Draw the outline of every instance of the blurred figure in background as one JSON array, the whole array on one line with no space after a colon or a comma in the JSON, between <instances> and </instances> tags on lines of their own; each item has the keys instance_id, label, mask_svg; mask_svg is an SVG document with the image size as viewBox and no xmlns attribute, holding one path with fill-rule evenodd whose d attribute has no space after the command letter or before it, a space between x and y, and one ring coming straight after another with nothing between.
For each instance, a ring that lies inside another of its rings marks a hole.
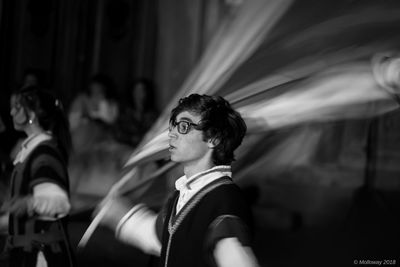
<instances>
[{"instance_id":1,"label":"blurred figure in background","mask_svg":"<svg viewBox=\"0 0 400 267\"><path fill-rule=\"evenodd\" d=\"M6 198L9 181L7 171L8 167L10 164L10 159L8 153L3 147L4 146L0 146L0 204L1 206L5 199ZM0 117L0 138L2 137L2 133L6 132L6 127L4 122L1 116ZM6 225L6 221L8 220L8 216L0 216L0 225ZM0 230L0 237L5 234L6 234L7 230L5 227L1 229ZM1 250L2 244L0 247L0 252ZM0 242L2 239L4 238L0 238Z\"/></svg>"},{"instance_id":2,"label":"blurred figure in background","mask_svg":"<svg viewBox=\"0 0 400 267\"><path fill-rule=\"evenodd\" d=\"M1 143L0 150L0 205L2 204L5 199L8 186L9 182L9 174L11 167L11 162L10 158L9 153ZM1 116L0 117L0 138L2 138L7 128ZM2 230L0 230L0 235L4 233L4 228L2 232Z\"/></svg>"},{"instance_id":3,"label":"blurred figure in background","mask_svg":"<svg viewBox=\"0 0 400 267\"><path fill-rule=\"evenodd\" d=\"M124 105L122 109L115 128L115 135L118 141L125 143L134 147L139 143L145 134L155 121L157 119L158 113L155 104L155 95L154 97L155 90L154 85L151 81L144 78L140 78L134 82L128 90Z\"/></svg>"},{"instance_id":4,"label":"blurred figure in background","mask_svg":"<svg viewBox=\"0 0 400 267\"><path fill-rule=\"evenodd\" d=\"M24 72L23 78L22 79L22 83L20 86L20 88L24 88L30 86L38 85L41 86L45 86L45 76L44 71L39 69L33 68L27 68Z\"/></svg>"},{"instance_id":5,"label":"blurred figure in background","mask_svg":"<svg viewBox=\"0 0 400 267\"><path fill-rule=\"evenodd\" d=\"M22 79L18 86L18 89L21 90L30 86L35 86L46 87L45 82L45 73L43 70L36 68L27 68L24 72ZM15 129L7 129L12 131L9 134L13 136L12 147L9 153L10 158L13 160L17 154L20 148L21 143L24 141L25 137L22 132L15 131ZM15 100L15 93L12 93L10 97L10 108Z\"/></svg>"},{"instance_id":6,"label":"blurred figure in background","mask_svg":"<svg viewBox=\"0 0 400 267\"><path fill-rule=\"evenodd\" d=\"M95 201L98 197L102 197L119 176L119 172L126 159L131 152L131 148L116 141L114 131L120 108L116 98L116 89L113 80L109 77L103 74L99 74L92 77L87 90L83 93L77 96L71 105L69 113L69 117L73 148L70 165L71 188L74 211L84 209L89 206L91 201Z\"/></svg>"},{"instance_id":7,"label":"blurred figure in background","mask_svg":"<svg viewBox=\"0 0 400 267\"><path fill-rule=\"evenodd\" d=\"M5 169L5 166L6 160L8 157L7 152L3 150L3 147L0 147L0 177L1 177ZM6 128L5 124L0 114L0 133L1 135L4 131L5 133Z\"/></svg>"},{"instance_id":8,"label":"blurred figure in background","mask_svg":"<svg viewBox=\"0 0 400 267\"><path fill-rule=\"evenodd\" d=\"M118 104L115 98L115 87L113 81L107 76L102 74L98 74L93 76L90 82L87 90L83 93L78 95L72 103L69 114L69 120L72 131L73 130L80 126L88 123L88 120L93 120L108 125L112 125L118 116L119 109Z\"/></svg>"},{"instance_id":9,"label":"blurred figure in background","mask_svg":"<svg viewBox=\"0 0 400 267\"><path fill-rule=\"evenodd\" d=\"M8 227L9 238L7 246L9 253L9 267L60 266L74 266L74 261L67 229L67 220L70 209L69 192L69 180L67 167L71 142L68 122L60 100L38 86L28 86L13 95L10 113L13 119L14 129L24 132L27 136L14 160L14 166L10 190L10 199L3 204L2 213L9 214Z\"/></svg>"}]
</instances>

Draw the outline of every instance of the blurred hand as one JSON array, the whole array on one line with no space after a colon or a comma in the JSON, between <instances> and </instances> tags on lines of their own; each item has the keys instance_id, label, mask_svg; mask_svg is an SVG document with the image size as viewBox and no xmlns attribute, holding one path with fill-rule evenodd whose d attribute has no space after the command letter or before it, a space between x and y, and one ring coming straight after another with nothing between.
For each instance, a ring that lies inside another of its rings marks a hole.
<instances>
[{"instance_id":1,"label":"blurred hand","mask_svg":"<svg viewBox=\"0 0 400 267\"><path fill-rule=\"evenodd\" d=\"M104 210L105 213L100 222L100 224L108 227L114 231L122 218L133 206L128 199L116 196L108 198L101 202L95 210L93 214L93 217Z\"/></svg>"},{"instance_id":2,"label":"blurred hand","mask_svg":"<svg viewBox=\"0 0 400 267\"><path fill-rule=\"evenodd\" d=\"M4 235L4 234L8 233L8 224L9 214L7 213L3 214L1 214L0 217L0 235Z\"/></svg>"},{"instance_id":3,"label":"blurred hand","mask_svg":"<svg viewBox=\"0 0 400 267\"><path fill-rule=\"evenodd\" d=\"M27 196L23 197L13 198L2 205L1 211L4 212L11 213L15 216L20 217L28 215L29 216L33 216L34 213L33 208L32 196Z\"/></svg>"},{"instance_id":4,"label":"blurred hand","mask_svg":"<svg viewBox=\"0 0 400 267\"><path fill-rule=\"evenodd\" d=\"M35 213L41 217L41 219L56 219L61 218L65 216L69 213L71 207L67 198L61 195L50 195L48 196L45 195L41 196L36 196L32 198L32 207Z\"/></svg>"},{"instance_id":5,"label":"blurred hand","mask_svg":"<svg viewBox=\"0 0 400 267\"><path fill-rule=\"evenodd\" d=\"M68 199L62 196L53 196L29 196L14 198L4 203L1 209L1 212L11 213L15 216L19 217L24 216L38 216L42 219L51 220L57 219L63 217L67 215L70 209L70 205Z\"/></svg>"}]
</instances>

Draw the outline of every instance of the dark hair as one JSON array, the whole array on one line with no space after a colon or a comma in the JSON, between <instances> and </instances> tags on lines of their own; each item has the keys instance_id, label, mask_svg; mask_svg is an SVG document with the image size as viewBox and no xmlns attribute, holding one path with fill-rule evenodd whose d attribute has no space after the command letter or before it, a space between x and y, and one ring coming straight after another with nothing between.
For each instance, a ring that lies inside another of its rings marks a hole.
<instances>
[{"instance_id":1,"label":"dark hair","mask_svg":"<svg viewBox=\"0 0 400 267\"><path fill-rule=\"evenodd\" d=\"M92 84L96 83L101 85L103 90L104 96L108 99L115 99L116 97L116 86L112 78L104 74L95 74L90 80L90 84ZM90 89L88 93L90 94Z\"/></svg>"},{"instance_id":2,"label":"dark hair","mask_svg":"<svg viewBox=\"0 0 400 267\"><path fill-rule=\"evenodd\" d=\"M217 165L229 165L235 160L234 155L235 149L241 144L247 129L245 122L239 113L232 108L228 101L219 96L210 96L206 95L192 94L187 97L180 99L178 105L172 110L170 118L170 123L174 122L179 114L184 111L192 112L201 116L201 118L198 129L203 131L203 137L204 141L211 139L216 141L216 145L213 152L213 163Z\"/></svg>"},{"instance_id":3,"label":"dark hair","mask_svg":"<svg viewBox=\"0 0 400 267\"><path fill-rule=\"evenodd\" d=\"M38 85L42 86L46 84L46 75L44 70L36 68L26 68L23 75L23 83L25 83L20 86L22 87L26 87L32 85ZM28 76L32 76L36 79L36 83L34 84L25 84L26 80L26 79Z\"/></svg>"},{"instance_id":4,"label":"dark hair","mask_svg":"<svg viewBox=\"0 0 400 267\"><path fill-rule=\"evenodd\" d=\"M50 131L57 141L67 161L71 147L71 138L69 128L69 124L61 101L49 92L38 86L28 86L15 93L15 95L19 100L20 104L26 109L35 113L39 124L45 131Z\"/></svg>"},{"instance_id":5,"label":"dark hair","mask_svg":"<svg viewBox=\"0 0 400 267\"><path fill-rule=\"evenodd\" d=\"M128 94L127 97L128 104L136 108L135 106L135 102L133 101L132 96L133 90L136 90L137 85L141 85L144 87L145 97L143 105L144 110L147 111L154 111L156 110L155 103L155 83L150 80L146 78L138 78L132 82L131 86L127 91Z\"/></svg>"}]
</instances>

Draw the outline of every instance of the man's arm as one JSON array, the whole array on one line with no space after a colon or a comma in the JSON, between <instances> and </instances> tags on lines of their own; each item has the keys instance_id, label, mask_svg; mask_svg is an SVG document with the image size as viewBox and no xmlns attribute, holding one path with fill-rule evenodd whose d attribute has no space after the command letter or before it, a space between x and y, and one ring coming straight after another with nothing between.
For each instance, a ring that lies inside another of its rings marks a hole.
<instances>
[{"instance_id":1,"label":"man's arm","mask_svg":"<svg viewBox=\"0 0 400 267\"><path fill-rule=\"evenodd\" d=\"M139 204L132 207L126 200L119 198L115 198L103 204L109 206L106 214L102 219L101 224L108 226L111 230L115 231L116 238L123 242L137 247L147 253L155 255L160 255L161 245L158 237L156 233L156 226L157 214L150 210L144 204Z\"/></svg>"},{"instance_id":2,"label":"man's arm","mask_svg":"<svg viewBox=\"0 0 400 267\"><path fill-rule=\"evenodd\" d=\"M258 262L251 247L251 242L250 233L247 227L240 218L228 215L223 215L218 218L211 224L207 241L207 245L211 247L216 264L220 267L254 267L259 266Z\"/></svg>"},{"instance_id":3,"label":"man's arm","mask_svg":"<svg viewBox=\"0 0 400 267\"><path fill-rule=\"evenodd\" d=\"M160 255L161 249L161 244L156 233L156 225L157 215L153 212L140 204L135 206L121 219L116 228L115 233L117 238L126 243L134 245L143 250L144 252L158 256Z\"/></svg>"},{"instance_id":4,"label":"man's arm","mask_svg":"<svg viewBox=\"0 0 400 267\"><path fill-rule=\"evenodd\" d=\"M251 248L247 246L243 246L237 238L225 238L218 241L214 249L214 257L218 267L255 267L259 265L255 256Z\"/></svg>"}]
</instances>

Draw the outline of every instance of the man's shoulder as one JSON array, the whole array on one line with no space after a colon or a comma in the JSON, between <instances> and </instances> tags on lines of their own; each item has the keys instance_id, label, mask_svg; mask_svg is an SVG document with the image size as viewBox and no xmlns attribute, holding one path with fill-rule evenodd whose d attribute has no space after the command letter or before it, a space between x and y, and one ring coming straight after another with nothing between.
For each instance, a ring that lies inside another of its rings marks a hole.
<instances>
[{"instance_id":1,"label":"man's shoulder","mask_svg":"<svg viewBox=\"0 0 400 267\"><path fill-rule=\"evenodd\" d=\"M210 201L217 203L214 205L225 205L228 203L233 206L237 204L238 203L243 203L245 202L245 198L244 194L239 186L230 179L232 178L226 177L226 179L222 179L219 184L217 183L215 187L207 193L207 200Z\"/></svg>"}]
</instances>

